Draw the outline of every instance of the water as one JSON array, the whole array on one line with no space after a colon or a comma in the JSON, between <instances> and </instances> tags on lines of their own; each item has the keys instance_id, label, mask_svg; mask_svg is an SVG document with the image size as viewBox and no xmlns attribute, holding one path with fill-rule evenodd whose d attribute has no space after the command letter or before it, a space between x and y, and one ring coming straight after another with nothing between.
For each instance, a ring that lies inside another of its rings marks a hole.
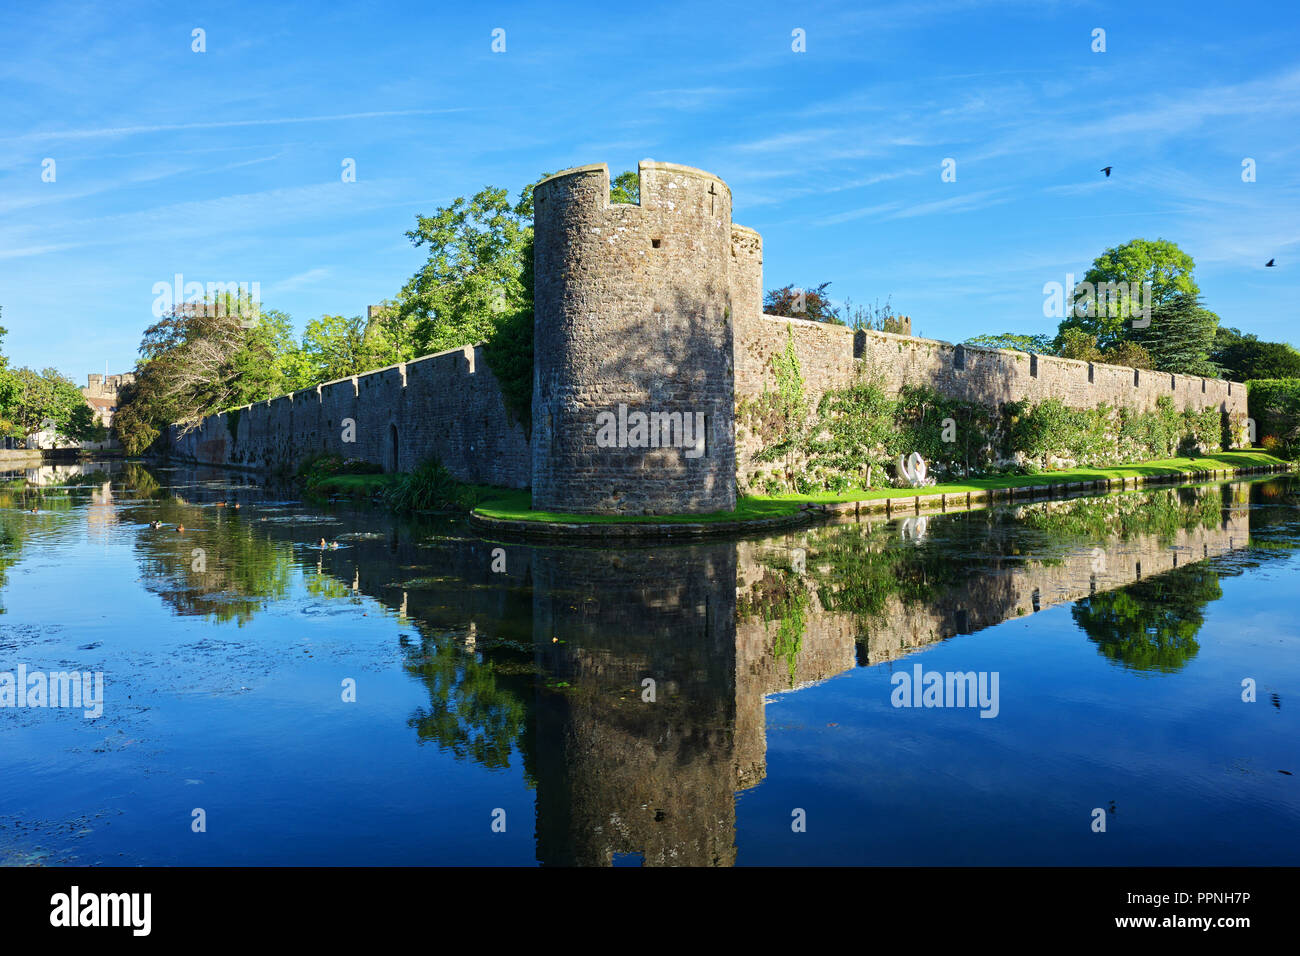
<instances>
[{"instance_id":1,"label":"water","mask_svg":"<svg viewBox=\"0 0 1300 956\"><path fill-rule=\"evenodd\" d=\"M67 709L0 708L0 863L53 865L436 864L1290 864L1300 863L1300 760L1298 756L1300 481L1290 478L1188 487L943 516L831 525L768 538L653 547L571 548L482 540L459 519L398 520L376 509L296 503L289 491L231 472L112 463L11 475L0 495L0 671L102 671L106 687L102 718ZM997 708L894 707L890 696L919 670L997 675Z\"/></svg>"}]
</instances>

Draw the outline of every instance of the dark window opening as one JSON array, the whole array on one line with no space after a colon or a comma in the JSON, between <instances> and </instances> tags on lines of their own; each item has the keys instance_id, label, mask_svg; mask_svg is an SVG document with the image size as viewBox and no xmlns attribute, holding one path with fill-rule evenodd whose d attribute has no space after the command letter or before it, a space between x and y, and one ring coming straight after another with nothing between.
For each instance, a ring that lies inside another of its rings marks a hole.
<instances>
[{"instance_id":1,"label":"dark window opening","mask_svg":"<svg viewBox=\"0 0 1300 956\"><path fill-rule=\"evenodd\" d=\"M651 240L653 248L657 249L661 248L662 240L661 238L655 238Z\"/></svg>"}]
</instances>

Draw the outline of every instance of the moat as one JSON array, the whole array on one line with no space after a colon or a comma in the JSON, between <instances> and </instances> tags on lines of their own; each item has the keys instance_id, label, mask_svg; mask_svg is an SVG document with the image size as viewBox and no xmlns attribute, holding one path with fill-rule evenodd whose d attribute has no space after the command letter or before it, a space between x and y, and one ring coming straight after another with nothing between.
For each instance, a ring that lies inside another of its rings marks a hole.
<instances>
[{"instance_id":1,"label":"moat","mask_svg":"<svg viewBox=\"0 0 1300 956\"><path fill-rule=\"evenodd\" d=\"M1294 865L1300 862L1300 620L1300 478L1286 477L1174 487L922 518L846 520L767 537L652 546L583 547L484 540L460 517L397 518L373 507L299 501L293 489L220 469L110 462L6 473L0 491L0 704L5 673L102 673L102 717L53 706L0 706L0 865L573 864Z\"/></svg>"}]
</instances>

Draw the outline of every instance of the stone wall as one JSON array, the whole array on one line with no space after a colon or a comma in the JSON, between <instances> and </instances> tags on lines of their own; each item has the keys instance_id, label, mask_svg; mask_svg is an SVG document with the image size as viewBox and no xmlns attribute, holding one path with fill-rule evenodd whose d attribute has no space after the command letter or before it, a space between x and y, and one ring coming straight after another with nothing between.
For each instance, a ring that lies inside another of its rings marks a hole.
<instances>
[{"instance_id":1,"label":"stone wall","mask_svg":"<svg viewBox=\"0 0 1300 956\"><path fill-rule=\"evenodd\" d=\"M535 347L533 500L536 508L582 513L686 513L731 510L735 503L730 262L733 246L730 189L715 176L689 167L643 161L639 168L639 204L611 203L608 168L603 164L568 170L541 182L535 189ZM631 416L656 415L677 426L650 427L648 436L633 432ZM600 434L602 416L617 415L620 424L612 442Z\"/></svg>"},{"instance_id":2,"label":"stone wall","mask_svg":"<svg viewBox=\"0 0 1300 956\"><path fill-rule=\"evenodd\" d=\"M606 164L567 169L535 187L535 364L531 441L506 412L499 388L478 347L452 350L214 416L183 437L173 428L173 453L206 463L269 469L293 468L308 456L330 452L406 471L435 454L460 480L532 489L535 507L578 513L682 513L730 510L750 479L749 461L763 440L736 425L736 408L778 387L771 360L793 339L811 409L827 391L849 386L862 374L877 376L887 391L924 384L946 396L987 405L1055 398L1074 408L1114 405L1150 410L1165 395L1180 408L1216 408L1241 421L1247 416L1245 387L1236 383L943 342L763 315L763 239L757 232L732 223L732 192L720 178L691 167L645 161L639 167L640 203L611 203ZM660 416L643 446L622 426L615 447L598 441L602 413L630 423L619 411ZM705 436L702 452L681 426L703 415ZM343 419L355 421L355 442L343 441Z\"/></svg>"},{"instance_id":3,"label":"stone wall","mask_svg":"<svg viewBox=\"0 0 1300 956\"><path fill-rule=\"evenodd\" d=\"M749 316L739 313L735 334L736 393L738 401L777 387L770 359L784 351L790 330L806 382L806 391L814 405L824 392L851 384L859 370L878 374L887 390L895 391L906 384L927 384L946 396L991 405L1027 399L1035 402L1057 397L1070 407L1090 407L1103 403L1146 410L1154 407L1158 397L1170 396L1179 408L1217 407L1226 412L1246 414L1246 389L1242 383L1065 359L1007 350L957 345L940 341L881 332L857 332L846 327L766 315Z\"/></svg>"},{"instance_id":4,"label":"stone wall","mask_svg":"<svg viewBox=\"0 0 1300 956\"><path fill-rule=\"evenodd\" d=\"M826 392L850 386L860 375L877 377L887 392L896 392L905 385L928 385L944 396L992 406L1023 400L1038 402L1054 397L1072 408L1087 408L1103 404L1149 411L1163 395L1173 399L1178 410L1216 408L1243 421L1247 413L1246 387L1242 383L1065 359L1007 350L967 346L882 332L857 332L844 326L738 311L735 326L735 390L737 405L778 388L771 359L784 353L788 340L792 340L805 382L804 390L812 410ZM737 436L738 475L747 475L749 458L761 447L761 438L750 433Z\"/></svg>"},{"instance_id":5,"label":"stone wall","mask_svg":"<svg viewBox=\"0 0 1300 956\"><path fill-rule=\"evenodd\" d=\"M39 449L0 449L0 470L22 469L40 466L44 462L44 457Z\"/></svg>"},{"instance_id":6,"label":"stone wall","mask_svg":"<svg viewBox=\"0 0 1300 956\"><path fill-rule=\"evenodd\" d=\"M290 471L312 456L328 453L375 463L388 471L409 471L435 455L458 480L520 489L529 485L531 453L523 427L509 416L497 380L484 361L481 347L450 350L365 374L326 383L205 419L198 428L182 436L174 425L171 434L171 454L206 464Z\"/></svg>"}]
</instances>

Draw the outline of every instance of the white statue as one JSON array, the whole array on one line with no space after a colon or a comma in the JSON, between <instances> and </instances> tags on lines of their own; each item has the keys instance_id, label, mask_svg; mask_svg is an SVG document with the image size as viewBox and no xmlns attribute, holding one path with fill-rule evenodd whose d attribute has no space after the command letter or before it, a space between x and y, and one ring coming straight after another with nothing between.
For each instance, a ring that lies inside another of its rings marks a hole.
<instances>
[{"instance_id":1,"label":"white statue","mask_svg":"<svg viewBox=\"0 0 1300 956\"><path fill-rule=\"evenodd\" d=\"M926 485L927 467L923 458L918 452L914 452L906 459L901 454L898 460L898 472L900 479L905 480L910 487L921 487Z\"/></svg>"},{"instance_id":2,"label":"white statue","mask_svg":"<svg viewBox=\"0 0 1300 956\"><path fill-rule=\"evenodd\" d=\"M905 518L902 523L900 529L901 536L906 540L919 542L925 539L928 525L928 516L917 516Z\"/></svg>"}]
</instances>

